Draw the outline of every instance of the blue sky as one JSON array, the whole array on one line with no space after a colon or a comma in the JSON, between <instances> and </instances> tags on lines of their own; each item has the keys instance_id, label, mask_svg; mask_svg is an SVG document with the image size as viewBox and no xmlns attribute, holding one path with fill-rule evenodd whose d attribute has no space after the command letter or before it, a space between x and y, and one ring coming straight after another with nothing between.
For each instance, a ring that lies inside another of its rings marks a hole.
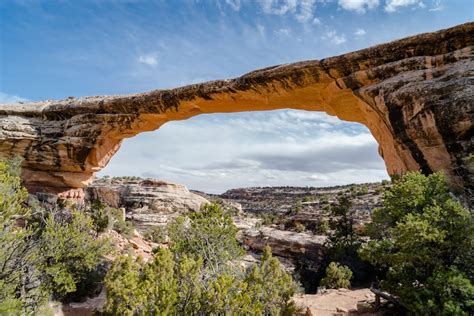
<instances>
[{"instance_id":1,"label":"blue sky","mask_svg":"<svg viewBox=\"0 0 474 316\"><path fill-rule=\"evenodd\" d=\"M432 31L474 20L473 1L441 0L192 0L185 1L93 0L60 1L3 0L0 5L0 103L28 100L57 99L74 96L135 93L160 88L168 88L202 81L234 77L255 69L271 65L309 59L319 59L367 47L376 44L423 32ZM156 132L144 134L127 141L102 174L152 176L183 183L193 188L216 192L237 186L262 185L325 185L376 180L387 176L382 161L377 155L375 142L366 129L354 124L341 122L324 114L293 111L205 115L182 122L169 123ZM348 146L355 149L353 161L345 161ZM258 124L263 121L268 122L263 130Z\"/></svg>"}]
</instances>

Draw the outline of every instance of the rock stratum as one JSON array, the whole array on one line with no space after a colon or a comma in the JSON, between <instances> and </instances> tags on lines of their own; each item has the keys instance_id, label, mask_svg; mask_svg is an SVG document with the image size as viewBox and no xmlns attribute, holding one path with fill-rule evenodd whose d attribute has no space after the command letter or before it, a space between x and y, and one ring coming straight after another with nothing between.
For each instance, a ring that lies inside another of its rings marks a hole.
<instances>
[{"instance_id":1,"label":"rock stratum","mask_svg":"<svg viewBox=\"0 0 474 316\"><path fill-rule=\"evenodd\" d=\"M154 179L119 179L103 179L97 180L85 188L86 200L91 202L98 200L111 207L118 208L124 208L128 218L134 222L135 227L141 231L146 231L147 228L154 226L164 226L173 218L188 211L199 211L202 205L211 203L201 196L191 192L183 185L168 182Z\"/></svg>"},{"instance_id":2,"label":"rock stratum","mask_svg":"<svg viewBox=\"0 0 474 316\"><path fill-rule=\"evenodd\" d=\"M276 66L254 71L236 79L212 81L168 90L158 90L134 95L69 98L65 100L0 105L0 159L18 155L23 157L23 179L30 192L52 192L67 198L83 198L82 188L91 182L95 173L104 167L118 150L123 139L132 137L142 132L155 130L168 121L181 120L205 113L273 110L286 108L325 112L346 121L357 122L367 126L379 144L379 151L385 162L389 174L401 174L409 170L421 170L425 174L444 169L454 186L471 197L474 186L473 99L474 95L474 23L468 23L448 29L414 36L335 57Z\"/></svg>"}]
</instances>

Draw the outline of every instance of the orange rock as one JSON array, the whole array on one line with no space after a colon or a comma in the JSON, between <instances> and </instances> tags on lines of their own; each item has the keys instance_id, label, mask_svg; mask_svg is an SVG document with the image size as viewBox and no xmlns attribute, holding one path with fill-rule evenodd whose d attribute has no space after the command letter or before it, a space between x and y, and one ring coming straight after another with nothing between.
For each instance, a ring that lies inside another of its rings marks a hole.
<instances>
[{"instance_id":1,"label":"orange rock","mask_svg":"<svg viewBox=\"0 0 474 316\"><path fill-rule=\"evenodd\" d=\"M420 170L425 173L443 170L447 173L454 187L467 191L466 197L473 194L474 145L472 140L474 116L473 106L474 94L472 75L474 68L474 23L468 23L448 29L419 35L335 57L277 66L255 71L235 79L214 81L168 90L157 90L140 94L121 96L100 96L66 100L6 105L0 106L0 159L18 155L24 157L23 178L30 191L54 192L68 198L80 199L84 196L78 191L90 182L96 172L103 168L120 147L122 140L142 132L156 130L166 122L185 119L204 113L254 111L290 108L313 111L322 111L346 121L357 122L367 126L379 144L379 151L385 162L389 174L401 174L409 170Z\"/></svg>"}]
</instances>

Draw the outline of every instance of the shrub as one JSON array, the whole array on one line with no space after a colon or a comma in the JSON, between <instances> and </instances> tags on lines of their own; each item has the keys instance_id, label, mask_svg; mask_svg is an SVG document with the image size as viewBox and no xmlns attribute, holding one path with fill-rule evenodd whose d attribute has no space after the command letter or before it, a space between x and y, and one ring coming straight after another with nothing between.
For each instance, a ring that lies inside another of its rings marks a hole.
<instances>
[{"instance_id":1,"label":"shrub","mask_svg":"<svg viewBox=\"0 0 474 316\"><path fill-rule=\"evenodd\" d=\"M202 213L192 213L177 219L169 228L172 245L170 249L162 248L157 250L154 258L146 263L139 259L135 260L127 256L118 258L113 264L106 278L107 300L104 314L117 315L154 315L158 314L195 315L278 315L292 312L294 308L291 298L295 290L295 285L291 278L282 268L278 260L272 257L270 249L266 249L260 264L242 274L236 269L235 260L241 253L241 249L236 249L235 227L217 205L204 206Z\"/></svg>"},{"instance_id":2,"label":"shrub","mask_svg":"<svg viewBox=\"0 0 474 316\"><path fill-rule=\"evenodd\" d=\"M165 243L167 240L167 235L166 228L161 226L157 226L152 228L145 233L144 237L148 240L155 243Z\"/></svg>"},{"instance_id":3,"label":"shrub","mask_svg":"<svg viewBox=\"0 0 474 316\"><path fill-rule=\"evenodd\" d=\"M357 192L357 196L359 196L368 194L369 189L367 188L369 187L365 184L360 186L359 187Z\"/></svg>"},{"instance_id":4,"label":"shrub","mask_svg":"<svg viewBox=\"0 0 474 316\"><path fill-rule=\"evenodd\" d=\"M332 261L326 269L326 273L325 277L321 280L320 285L329 288L350 288L350 281L352 278L353 274L349 267L340 264Z\"/></svg>"},{"instance_id":5,"label":"shrub","mask_svg":"<svg viewBox=\"0 0 474 316\"><path fill-rule=\"evenodd\" d=\"M263 253L260 264L250 268L244 280L246 291L252 306L250 311L250 315L291 315L295 313L296 309L294 303L291 299L296 290L296 286L290 275L283 270L280 263L276 258L272 257L271 248L266 246Z\"/></svg>"},{"instance_id":6,"label":"shrub","mask_svg":"<svg viewBox=\"0 0 474 316\"><path fill-rule=\"evenodd\" d=\"M329 195L326 194L326 195L321 196L319 200L320 203L323 204L328 204L329 202Z\"/></svg>"},{"instance_id":7,"label":"shrub","mask_svg":"<svg viewBox=\"0 0 474 316\"><path fill-rule=\"evenodd\" d=\"M314 230L313 232L316 234L319 234L326 235L330 232L330 228L329 221L326 219L322 219L317 225Z\"/></svg>"},{"instance_id":8,"label":"shrub","mask_svg":"<svg viewBox=\"0 0 474 316\"><path fill-rule=\"evenodd\" d=\"M0 234L0 314L38 314L48 299L53 295L57 298L61 298L68 293L75 292L78 288L82 288L81 284L89 279L90 275L102 261L102 256L110 251L106 240L98 238L93 228L92 220L84 214L77 211L62 210L58 211L49 211L42 209L37 201L31 204L34 208L27 207L27 192L21 185L19 167L19 162L0 161Z\"/></svg>"},{"instance_id":9,"label":"shrub","mask_svg":"<svg viewBox=\"0 0 474 316\"><path fill-rule=\"evenodd\" d=\"M105 279L105 284L107 291L107 301L104 310L107 314L120 315L133 315L133 311L137 310L142 303L141 291L139 289L141 263L140 261L136 261L130 256L121 256L116 258L108 272Z\"/></svg>"},{"instance_id":10,"label":"shrub","mask_svg":"<svg viewBox=\"0 0 474 316\"><path fill-rule=\"evenodd\" d=\"M90 211L89 212L93 222L96 231L100 233L108 229L112 229L116 231L129 239L131 237L134 229L133 223L124 219L122 211L118 209L107 206L97 199L90 207Z\"/></svg>"},{"instance_id":11,"label":"shrub","mask_svg":"<svg viewBox=\"0 0 474 316\"><path fill-rule=\"evenodd\" d=\"M261 215L262 220L262 224L265 225L269 225L273 224L277 221L278 217L275 214L271 213L265 213Z\"/></svg>"},{"instance_id":12,"label":"shrub","mask_svg":"<svg viewBox=\"0 0 474 316\"><path fill-rule=\"evenodd\" d=\"M19 296L18 292L21 286L22 271L26 262L32 255L32 250L27 241L32 236L33 231L24 227L17 225L17 219L27 217L29 212L23 205L27 197L26 189L22 188L20 179L17 171L16 162L6 161L0 161L0 264L0 314L8 314L14 311L19 311L23 309L23 302Z\"/></svg>"},{"instance_id":13,"label":"shrub","mask_svg":"<svg viewBox=\"0 0 474 316\"><path fill-rule=\"evenodd\" d=\"M238 231L230 215L224 213L222 209L216 204L205 204L199 212L193 212L183 216L177 217L173 222L168 225L168 232L172 251L178 256L184 255L193 256L202 256L204 261L204 266L209 269L214 273L226 267L225 263L234 260L242 255L243 251L238 242L236 236Z\"/></svg>"},{"instance_id":14,"label":"shrub","mask_svg":"<svg viewBox=\"0 0 474 316\"><path fill-rule=\"evenodd\" d=\"M87 279L100 263L103 256L110 253L111 249L110 245L106 239L98 238L94 233L92 220L82 212L76 211L64 211L62 212L50 213L46 215L46 220L44 228L38 241L38 259L37 267L42 276L42 284L58 297L61 297L68 293L75 292L77 283Z\"/></svg>"},{"instance_id":15,"label":"shrub","mask_svg":"<svg viewBox=\"0 0 474 316\"><path fill-rule=\"evenodd\" d=\"M297 199L294 204L291 211L291 214L299 214L301 212L302 208L302 203L300 199Z\"/></svg>"},{"instance_id":16,"label":"shrub","mask_svg":"<svg viewBox=\"0 0 474 316\"><path fill-rule=\"evenodd\" d=\"M110 212L104 204L103 204L98 200L96 200L91 206L90 210L91 216L90 214L94 226L96 231L100 233L110 228L111 216Z\"/></svg>"},{"instance_id":17,"label":"shrub","mask_svg":"<svg viewBox=\"0 0 474 316\"><path fill-rule=\"evenodd\" d=\"M426 177L418 172L410 172L395 182L384 194L383 207L373 213L372 220L369 231L373 240L361 248L360 255L380 269L383 289L397 296L404 306L415 314L427 314L466 315L474 313L474 293L472 268L474 264L474 220L472 212L464 208L450 193L443 174L436 173Z\"/></svg>"},{"instance_id":18,"label":"shrub","mask_svg":"<svg viewBox=\"0 0 474 316\"><path fill-rule=\"evenodd\" d=\"M123 220L124 219L118 219L114 221L113 226L113 230L117 231L119 233L127 238L131 238L134 230L134 227L132 222Z\"/></svg>"}]
</instances>

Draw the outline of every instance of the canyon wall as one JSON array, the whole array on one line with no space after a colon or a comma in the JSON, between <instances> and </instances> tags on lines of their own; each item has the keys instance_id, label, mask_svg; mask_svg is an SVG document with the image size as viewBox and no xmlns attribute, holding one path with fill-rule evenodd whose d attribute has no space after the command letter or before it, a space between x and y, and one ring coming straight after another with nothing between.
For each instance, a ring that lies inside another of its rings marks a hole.
<instances>
[{"instance_id":1,"label":"canyon wall","mask_svg":"<svg viewBox=\"0 0 474 316\"><path fill-rule=\"evenodd\" d=\"M105 166L120 147L122 140L142 132L156 130L166 122L185 119L205 113L256 111L292 108L311 111L322 111L346 121L357 122L367 126L379 144L379 151L385 162L389 174L401 174L409 170L420 170L426 174L440 170L445 170L454 189L472 197L474 185L474 103L474 22L435 32L418 35L335 57L276 66L255 71L234 79L213 81L167 90L158 90L134 95L69 98L65 100L0 105L0 159L20 155L23 159L23 180L30 191L53 192L67 198L82 198L82 188L92 180L95 173Z\"/></svg>"}]
</instances>

